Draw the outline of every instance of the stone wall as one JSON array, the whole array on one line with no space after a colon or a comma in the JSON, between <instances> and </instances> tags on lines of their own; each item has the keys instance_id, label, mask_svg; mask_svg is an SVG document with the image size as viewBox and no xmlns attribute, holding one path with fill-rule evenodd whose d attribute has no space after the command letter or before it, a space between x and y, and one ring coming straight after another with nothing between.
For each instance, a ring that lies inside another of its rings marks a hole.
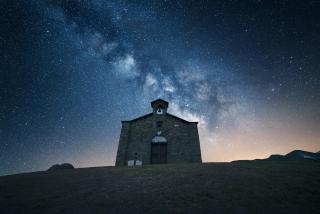
<instances>
[{"instance_id":1,"label":"stone wall","mask_svg":"<svg viewBox=\"0 0 320 214\"><path fill-rule=\"evenodd\" d=\"M199 139L197 127L197 123L193 122L188 122L168 114L161 115L151 114L136 120L122 122L122 128L119 141L119 145L116 162L116 166L127 165L127 161L135 159L142 160L144 164L150 164L151 158L151 142L153 137L157 135L157 132L161 131L161 135L167 139L167 163L182 163L201 162L201 156ZM157 127L157 121L162 121L161 127Z\"/></svg>"}]
</instances>

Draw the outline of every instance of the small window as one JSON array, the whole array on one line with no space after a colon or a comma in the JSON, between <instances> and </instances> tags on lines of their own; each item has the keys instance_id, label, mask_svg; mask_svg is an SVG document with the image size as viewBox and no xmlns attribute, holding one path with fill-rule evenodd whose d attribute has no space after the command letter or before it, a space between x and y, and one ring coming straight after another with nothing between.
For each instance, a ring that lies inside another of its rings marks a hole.
<instances>
[{"instance_id":1,"label":"small window","mask_svg":"<svg viewBox=\"0 0 320 214\"><path fill-rule=\"evenodd\" d=\"M157 123L156 123L158 128L161 128L163 123L163 121L157 121Z\"/></svg>"}]
</instances>

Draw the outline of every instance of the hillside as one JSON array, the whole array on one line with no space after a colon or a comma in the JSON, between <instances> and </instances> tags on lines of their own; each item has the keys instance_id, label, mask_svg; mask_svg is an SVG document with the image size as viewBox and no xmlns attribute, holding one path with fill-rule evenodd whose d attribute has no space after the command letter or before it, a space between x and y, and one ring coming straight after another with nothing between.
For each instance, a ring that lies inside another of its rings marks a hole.
<instances>
[{"instance_id":1,"label":"hillside","mask_svg":"<svg viewBox=\"0 0 320 214\"><path fill-rule=\"evenodd\" d=\"M281 155L277 154L272 155L266 159L256 159L259 160L270 160L274 161L285 160L285 161L289 160L306 159L318 161L320 160L320 153L318 152L315 153L301 150L295 150L285 155Z\"/></svg>"},{"instance_id":2,"label":"hillside","mask_svg":"<svg viewBox=\"0 0 320 214\"><path fill-rule=\"evenodd\" d=\"M320 165L319 161L302 160L300 161L244 161L229 163L220 163L144 166L140 168L127 168L103 167L75 169L50 172L38 172L6 176L0 177L0 213L139 213L143 212L162 213L259 213L320 213Z\"/></svg>"}]
</instances>

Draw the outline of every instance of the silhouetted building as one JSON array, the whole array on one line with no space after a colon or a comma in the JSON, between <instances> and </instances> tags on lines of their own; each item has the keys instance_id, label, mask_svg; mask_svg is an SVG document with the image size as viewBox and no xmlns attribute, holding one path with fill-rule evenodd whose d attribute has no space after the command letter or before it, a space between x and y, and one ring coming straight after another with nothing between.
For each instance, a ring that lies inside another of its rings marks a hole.
<instances>
[{"instance_id":1,"label":"silhouetted building","mask_svg":"<svg viewBox=\"0 0 320 214\"><path fill-rule=\"evenodd\" d=\"M158 99L151 102L151 107L153 108L153 112L138 118L128 121L122 121L122 126L116 160L116 166L152 164L179 163L187 163L202 162L201 157L200 144L197 126L198 122L190 122L170 114L166 112L169 104L166 100Z\"/></svg>"}]
</instances>

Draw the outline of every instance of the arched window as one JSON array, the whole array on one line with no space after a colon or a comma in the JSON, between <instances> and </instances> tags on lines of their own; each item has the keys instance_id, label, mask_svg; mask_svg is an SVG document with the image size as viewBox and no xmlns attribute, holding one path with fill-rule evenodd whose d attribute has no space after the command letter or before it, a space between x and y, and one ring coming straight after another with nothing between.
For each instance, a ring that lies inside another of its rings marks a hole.
<instances>
[{"instance_id":1,"label":"arched window","mask_svg":"<svg viewBox=\"0 0 320 214\"><path fill-rule=\"evenodd\" d=\"M157 135L158 136L153 137L152 139L152 143L167 143L167 141L165 137Z\"/></svg>"}]
</instances>

